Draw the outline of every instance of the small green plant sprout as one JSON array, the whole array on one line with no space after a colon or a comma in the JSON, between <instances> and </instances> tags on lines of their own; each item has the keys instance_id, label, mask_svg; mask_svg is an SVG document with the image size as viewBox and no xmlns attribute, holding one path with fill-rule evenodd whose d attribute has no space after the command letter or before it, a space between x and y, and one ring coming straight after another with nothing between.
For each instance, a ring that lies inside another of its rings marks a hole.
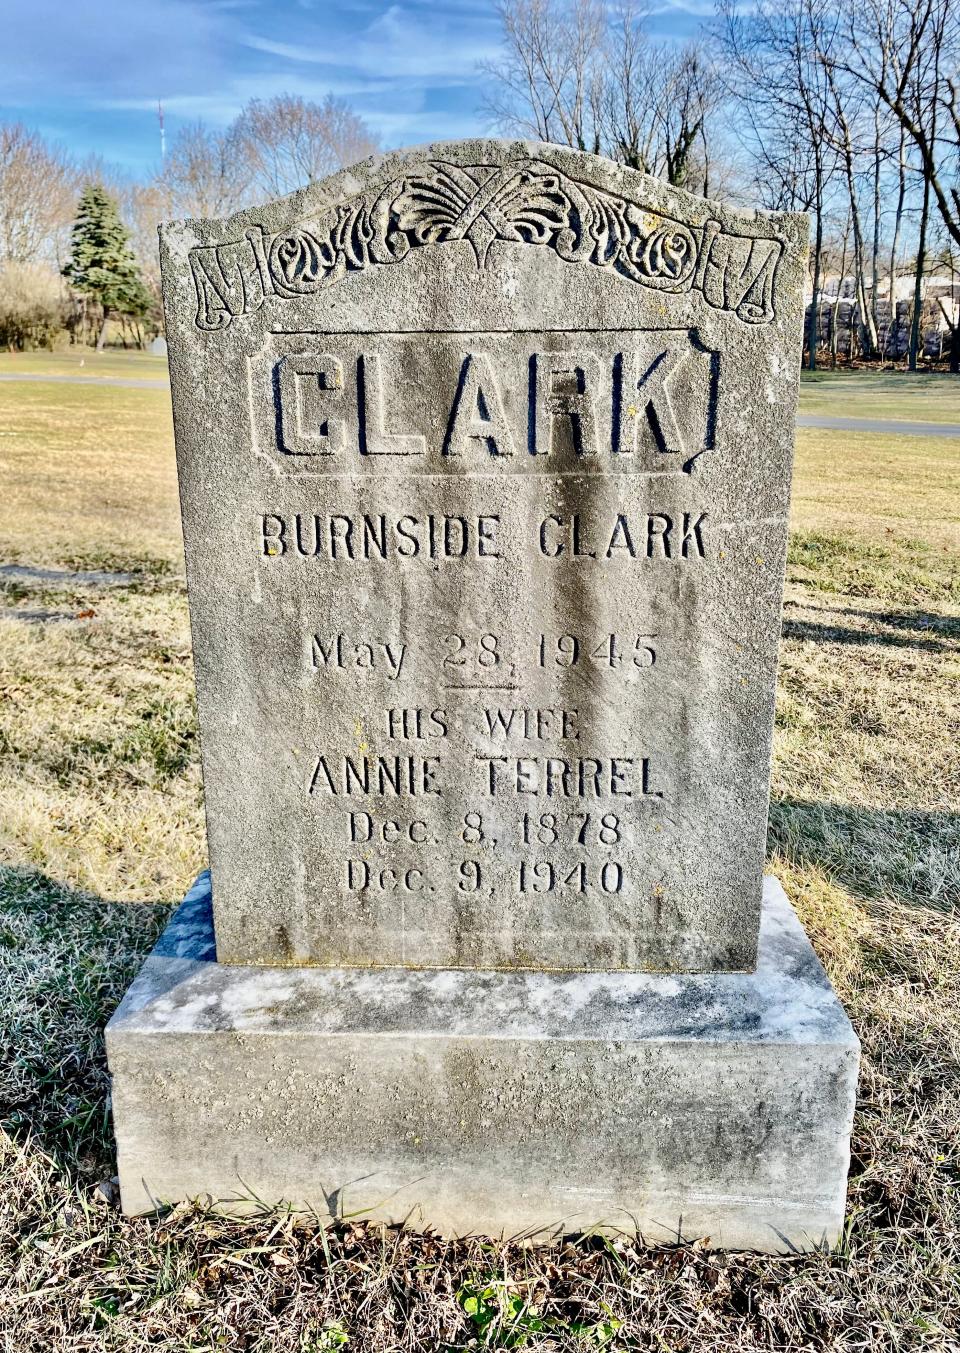
<instances>
[{"instance_id":1,"label":"small green plant sprout","mask_svg":"<svg viewBox=\"0 0 960 1353\"><path fill-rule=\"evenodd\" d=\"M575 1321L568 1326L569 1332L580 1338L586 1346L601 1349L609 1348L613 1340L622 1327L623 1322L612 1315L605 1303L601 1305L605 1313L603 1318L593 1322Z\"/></svg>"},{"instance_id":2,"label":"small green plant sprout","mask_svg":"<svg viewBox=\"0 0 960 1353\"><path fill-rule=\"evenodd\" d=\"M325 1353L329 1350L339 1349L347 1346L350 1342L348 1333L339 1322L331 1322L324 1325L317 1338L304 1345L304 1353Z\"/></svg>"},{"instance_id":3,"label":"small green plant sprout","mask_svg":"<svg viewBox=\"0 0 960 1353\"><path fill-rule=\"evenodd\" d=\"M457 1300L473 1326L482 1347L490 1348L515 1349L524 1347L532 1335L545 1332L548 1327L531 1302L502 1279L480 1279L464 1284L457 1294Z\"/></svg>"},{"instance_id":4,"label":"small green plant sprout","mask_svg":"<svg viewBox=\"0 0 960 1353\"><path fill-rule=\"evenodd\" d=\"M589 1348L608 1348L622 1326L622 1322L613 1316L606 1305L601 1306L605 1316L597 1321L565 1321L561 1318L540 1315L530 1297L525 1297L503 1278L484 1278L464 1285L457 1294L457 1300L472 1324L481 1346L486 1348L515 1349L523 1348L533 1336L539 1334L572 1335Z\"/></svg>"}]
</instances>

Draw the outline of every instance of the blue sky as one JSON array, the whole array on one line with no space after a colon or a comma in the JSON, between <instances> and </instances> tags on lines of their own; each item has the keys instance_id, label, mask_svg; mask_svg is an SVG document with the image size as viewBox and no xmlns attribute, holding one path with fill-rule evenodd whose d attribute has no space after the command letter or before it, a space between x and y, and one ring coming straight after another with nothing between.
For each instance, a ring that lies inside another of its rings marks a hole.
<instances>
[{"instance_id":1,"label":"blue sky","mask_svg":"<svg viewBox=\"0 0 960 1353\"><path fill-rule=\"evenodd\" d=\"M149 172L160 158L156 100L163 98L168 138L184 123L198 119L225 126L249 98L292 92L318 99L330 91L347 99L389 147L487 131L477 61L497 54L498 28L492 0L404 0L394 4L371 0L0 0L0 120L22 120L80 156L93 152L134 175ZM659 0L653 26L664 37L681 38L695 31L700 17L712 12L711 0Z\"/></svg>"}]
</instances>

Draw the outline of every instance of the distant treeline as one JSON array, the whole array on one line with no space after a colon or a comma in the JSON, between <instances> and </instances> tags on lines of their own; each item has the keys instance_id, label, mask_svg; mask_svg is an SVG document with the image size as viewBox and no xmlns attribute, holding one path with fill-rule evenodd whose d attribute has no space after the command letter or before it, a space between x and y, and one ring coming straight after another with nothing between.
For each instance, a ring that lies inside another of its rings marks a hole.
<instances>
[{"instance_id":1,"label":"distant treeline","mask_svg":"<svg viewBox=\"0 0 960 1353\"><path fill-rule=\"evenodd\" d=\"M659 6L629 0L613 7L605 0L504 0L496 8L503 36L500 57L482 65L485 113L489 126L605 155L700 194L771 209L805 211L812 217L806 360L947 360L960 368L960 8L959 0L718 0L693 40L683 43L655 38ZM70 274L71 233L82 188L96 183L116 204L147 300L139 311L109 308L133 340L160 328L156 225L165 218L221 216L292 190L376 150L376 136L344 102L331 96L320 104L287 95L250 102L226 130L196 122L180 129L163 161L146 181L132 182L95 157L79 164L21 124L0 126L0 344L50 343L63 331L85 335L103 319L103 306Z\"/></svg>"},{"instance_id":2,"label":"distant treeline","mask_svg":"<svg viewBox=\"0 0 960 1353\"><path fill-rule=\"evenodd\" d=\"M504 42L501 59L487 64L487 109L500 128L606 155L694 192L777 210L804 211L811 215L810 293L806 345L810 366L833 345L841 313L853 330L841 352L868 359L939 354L943 330L957 366L958 273L960 269L960 146L960 7L955 0L719 0L694 40L684 44L654 39L660 6L629 1L612 9L604 0L504 0L498 7ZM849 288L854 305L835 304Z\"/></svg>"},{"instance_id":3,"label":"distant treeline","mask_svg":"<svg viewBox=\"0 0 960 1353\"><path fill-rule=\"evenodd\" d=\"M145 182L132 181L95 155L79 163L22 123L0 124L0 347L52 346L58 341L104 341L109 318L118 341L140 344L162 328L156 225L165 218L221 216L285 193L376 151L377 139L345 103L330 96L319 105L290 95L251 101L225 131L198 122L182 128L156 173ZM90 210L103 214L110 243L100 265L76 267L77 231L98 237L104 232L91 231ZM99 293L87 283L107 280L108 288Z\"/></svg>"}]
</instances>

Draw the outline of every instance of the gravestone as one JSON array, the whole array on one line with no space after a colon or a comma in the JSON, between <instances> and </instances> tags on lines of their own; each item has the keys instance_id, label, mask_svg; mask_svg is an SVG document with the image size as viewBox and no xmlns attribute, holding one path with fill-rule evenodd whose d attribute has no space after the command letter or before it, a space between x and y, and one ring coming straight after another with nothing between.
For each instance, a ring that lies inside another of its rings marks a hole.
<instances>
[{"instance_id":1,"label":"gravestone","mask_svg":"<svg viewBox=\"0 0 960 1353\"><path fill-rule=\"evenodd\" d=\"M240 1207L242 1193L396 1220L410 1214L448 1231L555 1231L600 1224L772 1249L833 1239L841 1226L857 1042L779 887L762 877L805 262L806 218L734 212L595 157L541 145L481 140L383 156L229 222L178 223L162 229L164 292L195 659L212 883L195 888L107 1030L124 1207L206 1193Z\"/></svg>"}]
</instances>

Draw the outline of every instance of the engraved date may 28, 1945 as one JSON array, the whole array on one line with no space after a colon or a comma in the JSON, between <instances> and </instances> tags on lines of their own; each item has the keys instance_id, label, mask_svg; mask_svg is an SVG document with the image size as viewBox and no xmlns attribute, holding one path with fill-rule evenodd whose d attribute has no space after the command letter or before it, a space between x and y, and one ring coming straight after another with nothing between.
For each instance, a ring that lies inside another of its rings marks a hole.
<instances>
[{"instance_id":1,"label":"engraved date may 28, 1945","mask_svg":"<svg viewBox=\"0 0 960 1353\"><path fill-rule=\"evenodd\" d=\"M466 634L452 631L438 637L430 655L442 676L451 677L467 673L480 676L486 673L503 673L514 679L519 668L529 666L548 671L581 667L599 671L644 671L656 666L658 649L656 633L607 632L601 633L537 633L523 643L505 640L492 630ZM381 675L390 682L402 677L411 650L408 641L343 633L327 634L309 632L305 644L307 667L315 672Z\"/></svg>"}]
</instances>

